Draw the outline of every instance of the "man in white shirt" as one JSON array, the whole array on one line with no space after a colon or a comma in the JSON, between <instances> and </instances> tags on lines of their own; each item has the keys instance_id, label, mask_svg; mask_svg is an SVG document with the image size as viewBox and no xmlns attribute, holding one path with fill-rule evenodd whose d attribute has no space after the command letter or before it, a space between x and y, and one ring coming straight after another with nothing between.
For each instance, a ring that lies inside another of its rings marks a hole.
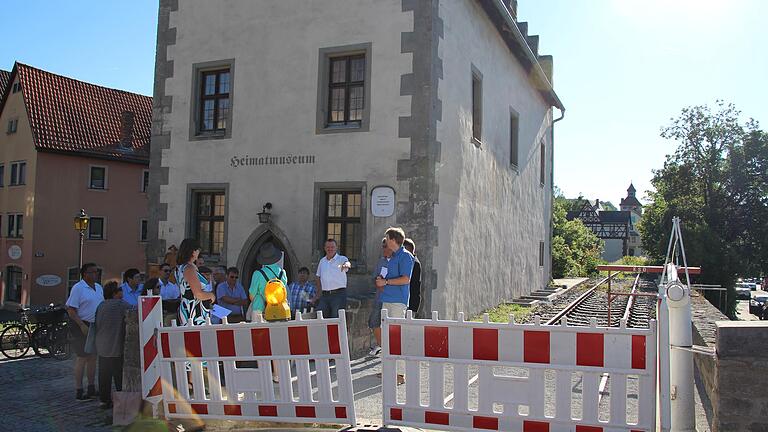
<instances>
[{"instance_id":1,"label":"man in white shirt","mask_svg":"<svg viewBox=\"0 0 768 432\"><path fill-rule=\"evenodd\" d=\"M321 258L316 272L317 290L315 296L312 300L317 306L317 310L322 312L324 318L338 318L338 311L347 307L347 295L346 291L347 279L346 273L351 267L349 260L345 256L337 254L337 244L336 240L329 238L325 243L324 249L326 253L325 257Z\"/></svg>"},{"instance_id":2,"label":"man in white shirt","mask_svg":"<svg viewBox=\"0 0 768 432\"><path fill-rule=\"evenodd\" d=\"M76 354L74 369L76 396L77 401L84 401L93 398L96 394L95 384L96 358L95 354L87 354L84 350L85 342L90 326L95 320L96 309L100 303L104 301L103 290L100 284L96 283L98 276L98 266L92 262L83 265L80 271L82 279L72 287L71 291L66 303L68 314L72 321L71 330L72 338L71 345ZM84 395L82 382L84 368L87 372L88 382L88 391Z\"/></svg>"},{"instance_id":3,"label":"man in white shirt","mask_svg":"<svg viewBox=\"0 0 768 432\"><path fill-rule=\"evenodd\" d=\"M158 284L160 288L160 295L163 300L178 299L180 296L180 292L178 286L169 280L171 273L171 267L168 263L163 263L160 267L159 283Z\"/></svg>"}]
</instances>

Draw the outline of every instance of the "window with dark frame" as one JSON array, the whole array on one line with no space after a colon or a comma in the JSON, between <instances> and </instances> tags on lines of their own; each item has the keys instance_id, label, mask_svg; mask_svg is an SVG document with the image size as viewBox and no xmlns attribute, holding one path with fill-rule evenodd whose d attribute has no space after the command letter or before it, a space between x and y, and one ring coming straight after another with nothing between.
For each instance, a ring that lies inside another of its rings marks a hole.
<instances>
[{"instance_id":1,"label":"window with dark frame","mask_svg":"<svg viewBox=\"0 0 768 432\"><path fill-rule=\"evenodd\" d=\"M365 54L338 57L329 58L328 101L328 117L327 122L328 126L360 125L363 119L365 103L365 89L366 61Z\"/></svg>"},{"instance_id":2,"label":"window with dark frame","mask_svg":"<svg viewBox=\"0 0 768 432\"><path fill-rule=\"evenodd\" d=\"M11 165L10 186L25 185L26 162L13 162Z\"/></svg>"},{"instance_id":3,"label":"window with dark frame","mask_svg":"<svg viewBox=\"0 0 768 432\"><path fill-rule=\"evenodd\" d=\"M473 73L472 76L472 136L476 141L480 142L482 137L482 80L478 75Z\"/></svg>"},{"instance_id":4,"label":"window with dark frame","mask_svg":"<svg viewBox=\"0 0 768 432\"><path fill-rule=\"evenodd\" d=\"M220 133L225 132L228 126L228 121L230 109L230 101L231 79L230 68L211 71L204 71L200 72L200 83L198 123L198 133Z\"/></svg>"},{"instance_id":5,"label":"window with dark frame","mask_svg":"<svg viewBox=\"0 0 768 432\"><path fill-rule=\"evenodd\" d=\"M144 219L140 219L140 236L139 238L141 242L146 242L148 238L148 220Z\"/></svg>"},{"instance_id":6,"label":"window with dark frame","mask_svg":"<svg viewBox=\"0 0 768 432\"><path fill-rule=\"evenodd\" d=\"M148 191L149 181L149 174L150 174L148 170L143 170L142 173L142 177L141 192L145 193Z\"/></svg>"},{"instance_id":7,"label":"window with dark frame","mask_svg":"<svg viewBox=\"0 0 768 432\"><path fill-rule=\"evenodd\" d=\"M514 167L518 167L519 159L519 117L516 113L512 113L510 117L510 165Z\"/></svg>"},{"instance_id":8,"label":"window with dark frame","mask_svg":"<svg viewBox=\"0 0 768 432\"><path fill-rule=\"evenodd\" d=\"M546 182L546 161L545 148L545 144L543 141L540 145L540 186L544 186Z\"/></svg>"},{"instance_id":9,"label":"window with dark frame","mask_svg":"<svg viewBox=\"0 0 768 432\"><path fill-rule=\"evenodd\" d=\"M5 185L4 182L4 171L5 167L4 164L0 164L0 187L2 187Z\"/></svg>"},{"instance_id":10,"label":"window with dark frame","mask_svg":"<svg viewBox=\"0 0 768 432\"><path fill-rule=\"evenodd\" d=\"M362 195L360 191L333 191L326 192L325 229L323 241L329 238L337 240L339 251L353 262L360 259L362 248L362 223L361 219Z\"/></svg>"},{"instance_id":11,"label":"window with dark frame","mask_svg":"<svg viewBox=\"0 0 768 432\"><path fill-rule=\"evenodd\" d=\"M12 93L16 93L22 90L22 84L19 82L12 84Z\"/></svg>"},{"instance_id":12,"label":"window with dark frame","mask_svg":"<svg viewBox=\"0 0 768 432\"><path fill-rule=\"evenodd\" d=\"M9 214L7 221L7 238L23 238L23 214Z\"/></svg>"},{"instance_id":13,"label":"window with dark frame","mask_svg":"<svg viewBox=\"0 0 768 432\"><path fill-rule=\"evenodd\" d=\"M103 217L90 217L90 221L88 227L88 240L105 240L104 226L104 222L105 222Z\"/></svg>"},{"instance_id":14,"label":"window with dark frame","mask_svg":"<svg viewBox=\"0 0 768 432\"><path fill-rule=\"evenodd\" d=\"M21 300L22 285L23 273L21 267L10 265L6 267L6 293L5 300L19 303Z\"/></svg>"},{"instance_id":15,"label":"window with dark frame","mask_svg":"<svg viewBox=\"0 0 768 432\"><path fill-rule=\"evenodd\" d=\"M194 234L200 243L202 255L219 255L223 252L225 235L224 230L226 202L225 191L203 191L194 193Z\"/></svg>"},{"instance_id":16,"label":"window with dark frame","mask_svg":"<svg viewBox=\"0 0 768 432\"><path fill-rule=\"evenodd\" d=\"M9 120L7 128L7 134L12 134L17 132L18 123L18 119L11 119L13 120Z\"/></svg>"},{"instance_id":17,"label":"window with dark frame","mask_svg":"<svg viewBox=\"0 0 768 432\"><path fill-rule=\"evenodd\" d=\"M542 267L544 266L544 258L545 248L545 244L543 241L539 243L539 266Z\"/></svg>"},{"instance_id":18,"label":"window with dark frame","mask_svg":"<svg viewBox=\"0 0 768 432\"><path fill-rule=\"evenodd\" d=\"M101 167L91 166L90 170L89 189L106 189L106 167Z\"/></svg>"}]
</instances>

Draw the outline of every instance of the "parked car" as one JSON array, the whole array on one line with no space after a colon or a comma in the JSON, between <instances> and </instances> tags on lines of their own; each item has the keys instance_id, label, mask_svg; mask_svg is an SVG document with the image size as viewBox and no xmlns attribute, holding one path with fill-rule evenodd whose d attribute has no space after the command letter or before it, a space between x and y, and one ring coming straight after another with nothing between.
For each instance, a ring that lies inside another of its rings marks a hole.
<instances>
[{"instance_id":1,"label":"parked car","mask_svg":"<svg viewBox=\"0 0 768 432\"><path fill-rule=\"evenodd\" d=\"M750 313L761 317L762 320L766 318L762 318L764 309L768 300L768 294L756 294L750 301L749 309Z\"/></svg>"},{"instance_id":2,"label":"parked car","mask_svg":"<svg viewBox=\"0 0 768 432\"><path fill-rule=\"evenodd\" d=\"M736 284L735 288L736 294L736 298L739 300L751 300L751 287L746 283L741 282Z\"/></svg>"}]
</instances>

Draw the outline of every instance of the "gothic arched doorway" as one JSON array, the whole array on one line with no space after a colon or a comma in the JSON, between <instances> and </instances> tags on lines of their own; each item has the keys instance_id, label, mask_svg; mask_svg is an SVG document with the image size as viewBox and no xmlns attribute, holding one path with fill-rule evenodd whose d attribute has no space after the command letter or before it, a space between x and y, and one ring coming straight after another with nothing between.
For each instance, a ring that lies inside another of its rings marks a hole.
<instances>
[{"instance_id":1,"label":"gothic arched doorway","mask_svg":"<svg viewBox=\"0 0 768 432\"><path fill-rule=\"evenodd\" d=\"M257 257L259 249L262 245L268 242L272 242L278 249L284 252L283 257L283 266L290 281L294 279L296 270L294 266L297 262L296 257L287 239L281 231L275 227L262 225L254 231L245 243L238 259L238 268L240 269L243 286L248 290L253 272L260 268L262 264L258 262Z\"/></svg>"}]
</instances>

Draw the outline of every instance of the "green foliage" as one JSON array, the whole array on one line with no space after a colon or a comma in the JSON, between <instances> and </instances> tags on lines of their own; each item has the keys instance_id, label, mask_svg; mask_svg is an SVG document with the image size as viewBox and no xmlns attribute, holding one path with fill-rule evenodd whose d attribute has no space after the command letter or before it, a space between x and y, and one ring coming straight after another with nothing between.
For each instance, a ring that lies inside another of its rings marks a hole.
<instances>
[{"instance_id":1,"label":"green foliage","mask_svg":"<svg viewBox=\"0 0 768 432\"><path fill-rule=\"evenodd\" d=\"M757 129L757 123L751 120L743 124L739 123L740 112L732 105L718 102L716 113L706 106L696 106L683 109L680 116L661 132L662 137L678 141L678 148L674 154L668 156L662 169L655 171L652 183L655 190L647 192L651 204L645 207L645 213L639 225L644 249L655 264L664 260L671 230L671 218L678 215L682 222L683 236L689 265L702 266L701 282L729 287L727 315L734 317L736 301L733 287L737 274L768 274L768 170L768 134Z\"/></svg>"},{"instance_id":2,"label":"green foliage","mask_svg":"<svg viewBox=\"0 0 768 432\"><path fill-rule=\"evenodd\" d=\"M632 266L645 266L649 265L649 259L645 257L633 256L623 256L623 257L610 264Z\"/></svg>"},{"instance_id":3,"label":"green foliage","mask_svg":"<svg viewBox=\"0 0 768 432\"><path fill-rule=\"evenodd\" d=\"M553 225L552 252L553 278L588 276L596 273L596 266L600 263L600 259L603 243L598 237L579 220L568 221L566 217L569 202L561 196L556 197L553 208Z\"/></svg>"},{"instance_id":4,"label":"green foliage","mask_svg":"<svg viewBox=\"0 0 768 432\"><path fill-rule=\"evenodd\" d=\"M515 304L511 304L503 303L494 308L489 309L470 319L470 321L482 321L482 317L484 313L489 313L489 322L501 323L505 323L509 322L509 315L512 314L516 322L522 322L531 314L531 307Z\"/></svg>"}]
</instances>

